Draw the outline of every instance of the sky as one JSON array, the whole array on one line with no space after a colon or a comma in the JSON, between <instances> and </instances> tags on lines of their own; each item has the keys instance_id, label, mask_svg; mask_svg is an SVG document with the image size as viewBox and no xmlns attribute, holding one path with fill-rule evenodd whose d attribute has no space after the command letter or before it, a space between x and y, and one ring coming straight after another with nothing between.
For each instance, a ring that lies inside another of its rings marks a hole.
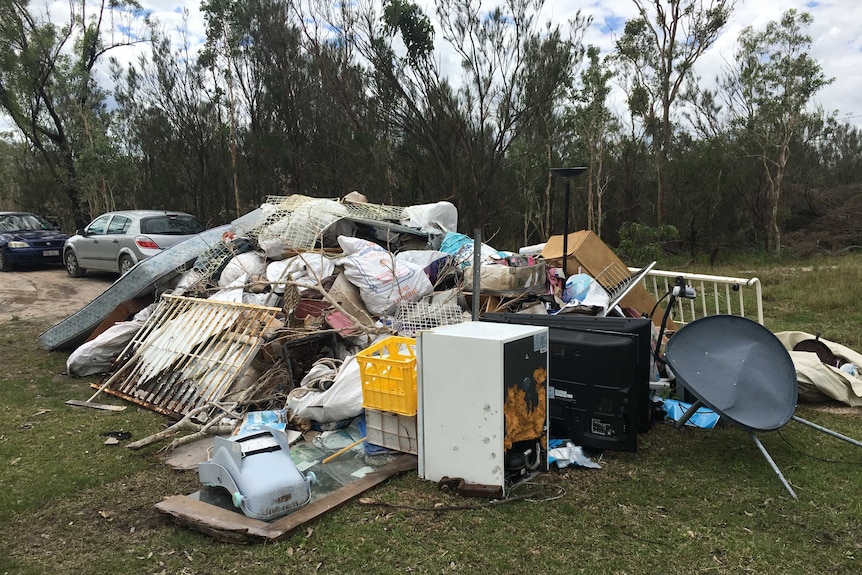
<instances>
[{"instance_id":1,"label":"sky","mask_svg":"<svg viewBox=\"0 0 862 575\"><path fill-rule=\"evenodd\" d=\"M695 70L709 88L714 84L714 79L733 58L738 32L750 25L760 30L769 22L777 19L790 8L809 12L813 17L813 23L808 32L812 38L811 55L819 61L827 78L834 78L833 83L823 88L817 95L816 102L828 112L836 111L839 119L862 127L862 9L862 3L857 0L801 1L739 0L729 23L707 53L697 62ZM597 45L606 53L611 51L615 42L622 34L625 22L637 14L633 0L546 0L540 20L563 24L579 10L593 18L593 25L586 35L584 43ZM201 44L205 36L205 28L198 1L140 0L141 7L160 21L167 30L178 30L182 24L184 10L188 11L189 38ZM438 42L437 56L443 69L457 70L459 64L453 53ZM111 54L122 61L134 61L145 46L116 48ZM69 11L67 1L42 0L59 21ZM433 0L413 0L433 18ZM624 96L618 90L612 98L620 106ZM118 29L126 23L116 22ZM31 0L32 6L41 0ZM102 71L107 70L106 60ZM487 5L498 4L495 0Z\"/></svg>"}]
</instances>

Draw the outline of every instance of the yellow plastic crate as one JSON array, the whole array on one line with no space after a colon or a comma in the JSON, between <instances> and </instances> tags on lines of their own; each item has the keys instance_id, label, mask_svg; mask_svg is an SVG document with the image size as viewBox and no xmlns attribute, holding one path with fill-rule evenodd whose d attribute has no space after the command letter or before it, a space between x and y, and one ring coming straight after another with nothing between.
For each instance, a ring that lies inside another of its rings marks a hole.
<instances>
[{"instance_id":1,"label":"yellow plastic crate","mask_svg":"<svg viewBox=\"0 0 862 575\"><path fill-rule=\"evenodd\" d=\"M415 338L391 336L357 353L356 358L359 365L362 385L364 408L381 410L409 416L417 415L417 399Z\"/></svg>"}]
</instances>

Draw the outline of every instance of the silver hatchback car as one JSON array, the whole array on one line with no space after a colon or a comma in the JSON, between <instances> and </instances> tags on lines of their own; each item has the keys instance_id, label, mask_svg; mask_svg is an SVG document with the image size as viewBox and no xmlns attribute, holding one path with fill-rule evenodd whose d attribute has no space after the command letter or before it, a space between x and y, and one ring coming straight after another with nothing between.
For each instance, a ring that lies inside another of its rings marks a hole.
<instances>
[{"instance_id":1,"label":"silver hatchback car","mask_svg":"<svg viewBox=\"0 0 862 575\"><path fill-rule=\"evenodd\" d=\"M187 213L150 210L112 211L99 216L82 230L66 240L63 250L63 260L67 273L73 277L82 277L88 269L124 274L137 263L177 243L204 231L204 226L193 216Z\"/></svg>"}]
</instances>

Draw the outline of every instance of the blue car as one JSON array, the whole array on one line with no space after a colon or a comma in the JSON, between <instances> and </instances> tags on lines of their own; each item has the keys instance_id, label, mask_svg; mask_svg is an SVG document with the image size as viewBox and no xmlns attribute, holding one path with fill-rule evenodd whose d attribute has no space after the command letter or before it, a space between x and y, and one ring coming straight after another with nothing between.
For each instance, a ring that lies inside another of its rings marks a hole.
<instances>
[{"instance_id":1,"label":"blue car","mask_svg":"<svg viewBox=\"0 0 862 575\"><path fill-rule=\"evenodd\" d=\"M59 231L57 227L41 216L26 212L0 212L0 271L5 272L11 271L14 266L23 265L46 264L62 264L62 251L67 235Z\"/></svg>"}]
</instances>

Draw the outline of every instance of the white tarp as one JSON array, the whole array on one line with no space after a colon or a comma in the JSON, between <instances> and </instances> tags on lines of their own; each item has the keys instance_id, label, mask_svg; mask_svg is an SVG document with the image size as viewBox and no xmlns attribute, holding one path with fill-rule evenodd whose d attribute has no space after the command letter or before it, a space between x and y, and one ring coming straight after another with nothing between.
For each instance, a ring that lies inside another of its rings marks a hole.
<instances>
[{"instance_id":1,"label":"white tarp","mask_svg":"<svg viewBox=\"0 0 862 575\"><path fill-rule=\"evenodd\" d=\"M789 352L796 369L800 400L812 402L833 399L853 407L862 406L862 378L850 374L838 368L822 363L816 353L807 351L792 351L794 346L804 340L815 339L815 335L797 331L786 331L775 334ZM840 344L821 338L818 340L826 345L832 353L842 359L846 363L851 363L862 369L862 355Z\"/></svg>"},{"instance_id":2,"label":"white tarp","mask_svg":"<svg viewBox=\"0 0 862 575\"><path fill-rule=\"evenodd\" d=\"M424 204L405 207L402 213L401 224L406 226L415 227L426 233L433 234L438 234L457 231L458 216L456 207L451 202L442 201L431 204Z\"/></svg>"}]
</instances>

